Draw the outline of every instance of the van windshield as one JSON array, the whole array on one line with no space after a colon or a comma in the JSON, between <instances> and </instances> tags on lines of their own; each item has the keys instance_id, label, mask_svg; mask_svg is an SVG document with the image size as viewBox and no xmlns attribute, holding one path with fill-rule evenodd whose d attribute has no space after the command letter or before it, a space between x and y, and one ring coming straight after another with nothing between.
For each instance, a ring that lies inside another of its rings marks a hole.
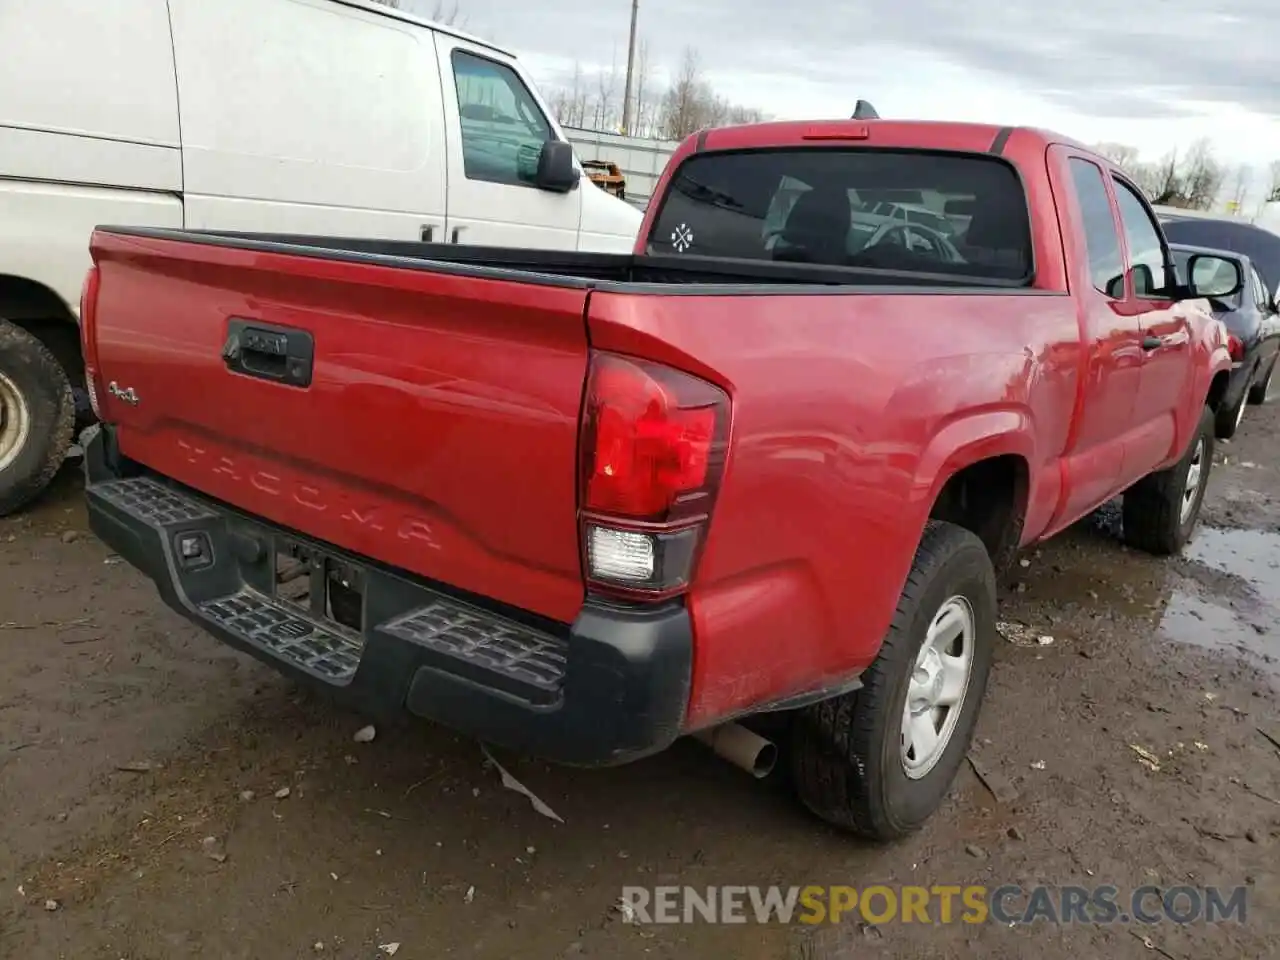
<instances>
[{"instance_id":1,"label":"van windshield","mask_svg":"<svg viewBox=\"0 0 1280 960\"><path fill-rule=\"evenodd\" d=\"M673 178L655 222L648 248L650 253L788 262L1030 282L1033 264L1027 202L1020 180L1011 167L999 158L963 153L813 147L699 154L684 161Z\"/></svg>"}]
</instances>

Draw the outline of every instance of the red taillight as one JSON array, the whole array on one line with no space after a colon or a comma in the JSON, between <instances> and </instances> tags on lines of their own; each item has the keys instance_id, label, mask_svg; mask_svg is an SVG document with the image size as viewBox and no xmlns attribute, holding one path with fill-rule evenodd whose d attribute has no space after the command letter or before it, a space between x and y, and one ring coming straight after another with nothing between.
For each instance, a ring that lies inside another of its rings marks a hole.
<instances>
[{"instance_id":1,"label":"red taillight","mask_svg":"<svg viewBox=\"0 0 1280 960\"><path fill-rule=\"evenodd\" d=\"M98 265L92 265L87 273L82 286L80 305L80 329L82 353L85 367L85 385L95 416L101 418L98 377L96 326L96 313L100 281Z\"/></svg>"},{"instance_id":2,"label":"red taillight","mask_svg":"<svg viewBox=\"0 0 1280 960\"><path fill-rule=\"evenodd\" d=\"M1229 334L1227 338L1227 346L1231 357L1234 362L1239 362L1244 359L1245 351L1245 346L1242 340L1233 334Z\"/></svg>"},{"instance_id":3,"label":"red taillight","mask_svg":"<svg viewBox=\"0 0 1280 960\"><path fill-rule=\"evenodd\" d=\"M583 422L582 454L583 458L582 499L584 558L588 579L600 586L648 595L668 595L687 586L723 469L730 405L725 391L703 380L662 365L616 355L595 353L592 357Z\"/></svg>"}]
</instances>

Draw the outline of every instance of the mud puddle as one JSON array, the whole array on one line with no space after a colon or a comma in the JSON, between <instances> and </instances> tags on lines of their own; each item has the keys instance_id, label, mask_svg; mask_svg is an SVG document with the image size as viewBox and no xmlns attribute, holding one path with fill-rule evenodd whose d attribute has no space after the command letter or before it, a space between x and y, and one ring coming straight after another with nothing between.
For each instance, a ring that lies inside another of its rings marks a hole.
<instances>
[{"instance_id":1,"label":"mud puddle","mask_svg":"<svg viewBox=\"0 0 1280 960\"><path fill-rule=\"evenodd\" d=\"M1187 576L1173 592L1159 622L1159 632L1165 639L1206 649L1230 653L1258 667L1280 686L1280 561L1280 534L1262 530L1225 529L1208 527L1201 529L1186 550ZM1206 580L1217 581L1218 590L1208 592Z\"/></svg>"}]
</instances>

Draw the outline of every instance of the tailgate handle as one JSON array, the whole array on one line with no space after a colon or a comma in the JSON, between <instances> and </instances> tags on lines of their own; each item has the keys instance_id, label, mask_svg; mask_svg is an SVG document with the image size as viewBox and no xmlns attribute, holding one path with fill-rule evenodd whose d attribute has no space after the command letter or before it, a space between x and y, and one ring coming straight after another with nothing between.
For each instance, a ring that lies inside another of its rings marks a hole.
<instances>
[{"instance_id":1,"label":"tailgate handle","mask_svg":"<svg viewBox=\"0 0 1280 960\"><path fill-rule=\"evenodd\" d=\"M300 388L310 387L314 360L314 339L308 331L234 318L229 321L228 334L222 352L223 361L231 372Z\"/></svg>"}]
</instances>

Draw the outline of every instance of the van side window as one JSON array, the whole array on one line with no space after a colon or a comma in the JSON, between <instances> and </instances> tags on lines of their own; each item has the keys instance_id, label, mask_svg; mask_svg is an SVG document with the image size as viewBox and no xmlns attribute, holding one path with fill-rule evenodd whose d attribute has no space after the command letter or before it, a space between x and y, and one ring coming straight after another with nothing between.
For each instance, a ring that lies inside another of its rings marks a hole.
<instances>
[{"instance_id":1,"label":"van side window","mask_svg":"<svg viewBox=\"0 0 1280 960\"><path fill-rule=\"evenodd\" d=\"M1164 299L1168 297L1168 285L1165 250L1158 227L1137 193L1123 181L1113 177L1114 189L1128 248L1135 296L1144 299Z\"/></svg>"},{"instance_id":2,"label":"van side window","mask_svg":"<svg viewBox=\"0 0 1280 960\"><path fill-rule=\"evenodd\" d=\"M1092 284L1099 291L1114 299L1124 299L1124 289L1123 266L1117 230L1101 169L1093 163L1077 158L1070 158L1070 169L1082 216Z\"/></svg>"},{"instance_id":3,"label":"van side window","mask_svg":"<svg viewBox=\"0 0 1280 960\"><path fill-rule=\"evenodd\" d=\"M458 50L451 55L460 117L464 172L467 179L505 184L532 185L535 181L540 153L544 143L554 138L547 120L518 74L506 65Z\"/></svg>"}]
</instances>

